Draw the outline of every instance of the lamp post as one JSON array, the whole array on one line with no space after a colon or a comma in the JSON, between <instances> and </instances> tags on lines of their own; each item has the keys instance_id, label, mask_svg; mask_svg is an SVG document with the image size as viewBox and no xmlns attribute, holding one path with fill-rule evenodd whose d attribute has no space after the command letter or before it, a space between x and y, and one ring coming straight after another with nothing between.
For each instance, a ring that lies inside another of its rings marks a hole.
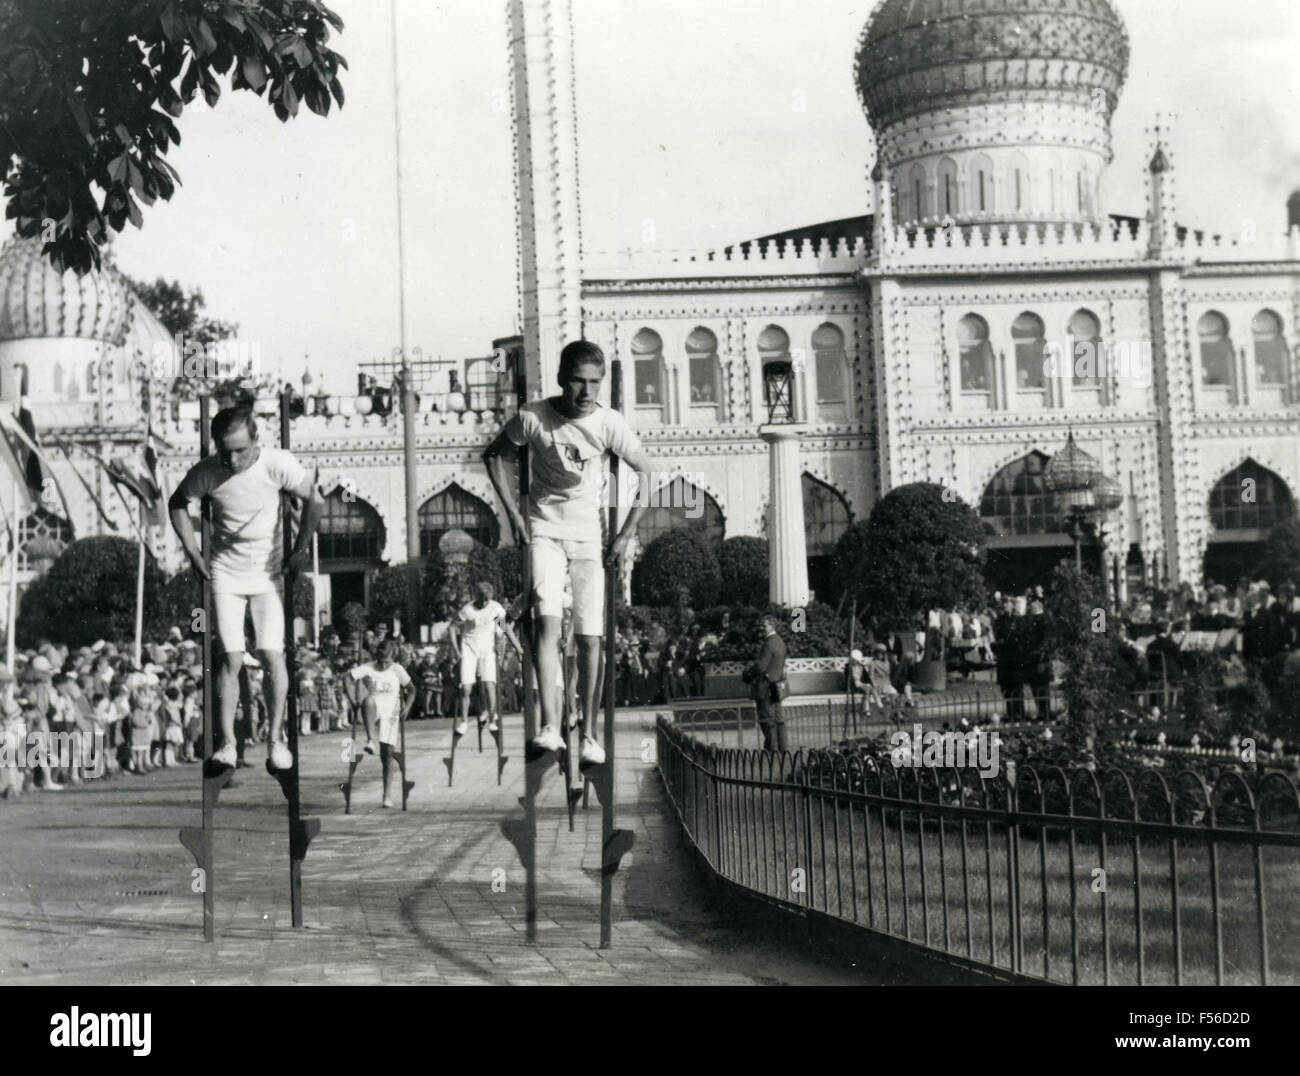
<instances>
[{"instance_id":1,"label":"lamp post","mask_svg":"<svg viewBox=\"0 0 1300 1076\"><path fill-rule=\"evenodd\" d=\"M462 601L462 593L468 582L469 556L474 547L474 539L461 529L455 528L444 533L438 540L438 552L448 567L448 582L456 592L456 602Z\"/></svg>"}]
</instances>

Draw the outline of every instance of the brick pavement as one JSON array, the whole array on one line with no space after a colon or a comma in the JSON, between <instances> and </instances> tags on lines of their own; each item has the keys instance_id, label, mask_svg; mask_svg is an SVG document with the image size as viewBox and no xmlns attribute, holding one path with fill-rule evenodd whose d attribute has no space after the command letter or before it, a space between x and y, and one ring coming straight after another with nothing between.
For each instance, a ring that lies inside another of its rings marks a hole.
<instances>
[{"instance_id":1,"label":"brick pavement","mask_svg":"<svg viewBox=\"0 0 1300 1076\"><path fill-rule=\"evenodd\" d=\"M636 832L636 846L615 878L613 946L599 950L600 809L595 795L570 834L558 771L552 767L538 794L538 942L525 941L523 867L506 833L523 819L520 717L505 720L509 760L499 788L490 737L479 756L472 730L457 749L455 786L447 787L448 722L417 722L407 727L412 778L417 782L407 813L379 808L379 760L367 759L357 770L352 816L345 816L337 784L345 775L341 733L303 738L302 812L323 822L303 866L305 927L294 932L289 918L286 814L280 790L263 769L241 770L218 804L214 879L218 938L212 946L202 941L202 897L190 891L193 862L176 839L179 826L199 823L199 775L193 765L0 803L0 983L153 984L611 984L720 985L886 981L883 971L836 965L796 943L724 918L694 875L658 775L642 753L653 740L653 712L621 711L618 718L618 825Z\"/></svg>"}]
</instances>

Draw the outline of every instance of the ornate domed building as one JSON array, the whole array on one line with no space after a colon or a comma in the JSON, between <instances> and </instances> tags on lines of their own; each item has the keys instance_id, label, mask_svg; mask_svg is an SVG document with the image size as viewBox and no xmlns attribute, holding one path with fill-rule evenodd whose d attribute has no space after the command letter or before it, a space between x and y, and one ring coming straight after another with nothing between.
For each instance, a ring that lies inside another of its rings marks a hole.
<instances>
[{"instance_id":1,"label":"ornate domed building","mask_svg":"<svg viewBox=\"0 0 1300 1076\"><path fill-rule=\"evenodd\" d=\"M577 252L581 236L569 3L515 0L510 6L522 260L520 286L530 371L551 382L561 342L581 332L623 359L623 400L658 462L665 492L690 482L704 498L715 535L766 534L774 544L773 597L796 605L812 591L835 597L825 558L839 533L894 487L916 481L942 483L979 510L990 536L992 581L1006 588L1035 583L1070 549L1070 523L1044 472L1071 434L1099 467L1095 522L1103 534L1085 553L1121 592L1135 580L1232 580L1254 569L1263 536L1291 510L1300 479L1297 323L1300 318L1300 230L1238 242L1205 235L1177 217L1174 143L1158 125L1151 141L1144 215L1112 217L1100 203L1101 179L1112 158L1110 128L1129 66L1129 40L1115 0L882 0L859 38L853 78L877 148L865 213L695 254ZM810 579L796 570L806 552Z\"/></svg>"}]
</instances>

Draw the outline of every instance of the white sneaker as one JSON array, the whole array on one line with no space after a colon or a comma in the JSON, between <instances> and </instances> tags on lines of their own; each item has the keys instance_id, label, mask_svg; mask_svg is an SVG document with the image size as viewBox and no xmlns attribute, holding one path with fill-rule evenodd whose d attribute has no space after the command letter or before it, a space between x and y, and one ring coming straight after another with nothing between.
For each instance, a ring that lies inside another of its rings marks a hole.
<instances>
[{"instance_id":1,"label":"white sneaker","mask_svg":"<svg viewBox=\"0 0 1300 1076\"><path fill-rule=\"evenodd\" d=\"M384 797L381 804L381 808L392 808L394 805L391 797Z\"/></svg>"},{"instance_id":2,"label":"white sneaker","mask_svg":"<svg viewBox=\"0 0 1300 1076\"><path fill-rule=\"evenodd\" d=\"M602 747L591 736L584 736L580 747L580 766L594 766L603 764L606 760L606 755Z\"/></svg>"},{"instance_id":3,"label":"white sneaker","mask_svg":"<svg viewBox=\"0 0 1300 1076\"><path fill-rule=\"evenodd\" d=\"M293 755L286 745L276 742L267 754L272 766L275 770L291 770L294 764Z\"/></svg>"},{"instance_id":4,"label":"white sneaker","mask_svg":"<svg viewBox=\"0 0 1300 1076\"><path fill-rule=\"evenodd\" d=\"M213 752L210 761L214 764L225 767L235 767L237 760L237 749L234 742L230 742Z\"/></svg>"},{"instance_id":5,"label":"white sneaker","mask_svg":"<svg viewBox=\"0 0 1300 1076\"><path fill-rule=\"evenodd\" d=\"M531 742L531 747L535 750L541 752L559 752L565 747L564 741L558 729L551 725L544 725Z\"/></svg>"},{"instance_id":6,"label":"white sneaker","mask_svg":"<svg viewBox=\"0 0 1300 1076\"><path fill-rule=\"evenodd\" d=\"M368 738L363 749L366 754L374 755L376 752L373 739Z\"/></svg>"},{"instance_id":7,"label":"white sneaker","mask_svg":"<svg viewBox=\"0 0 1300 1076\"><path fill-rule=\"evenodd\" d=\"M489 732L494 733L499 732L499 722L494 716L490 721L488 728Z\"/></svg>"},{"instance_id":8,"label":"white sneaker","mask_svg":"<svg viewBox=\"0 0 1300 1076\"><path fill-rule=\"evenodd\" d=\"M481 727L487 724L489 720L489 713L486 711L482 711L478 717L478 725Z\"/></svg>"},{"instance_id":9,"label":"white sneaker","mask_svg":"<svg viewBox=\"0 0 1300 1076\"><path fill-rule=\"evenodd\" d=\"M454 728L454 735L459 736L465 735L468 726L467 723L467 719L461 719Z\"/></svg>"}]
</instances>

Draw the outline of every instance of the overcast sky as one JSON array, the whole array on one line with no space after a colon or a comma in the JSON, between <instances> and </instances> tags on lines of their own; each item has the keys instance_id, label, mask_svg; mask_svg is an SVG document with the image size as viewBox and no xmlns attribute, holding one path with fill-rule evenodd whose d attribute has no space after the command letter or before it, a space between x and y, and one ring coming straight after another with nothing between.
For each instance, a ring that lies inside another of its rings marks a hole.
<instances>
[{"instance_id":1,"label":"overcast sky","mask_svg":"<svg viewBox=\"0 0 1300 1076\"><path fill-rule=\"evenodd\" d=\"M874 157L871 132L856 99L851 72L856 38L874 2L742 0L574 0L584 243L589 251L642 246L643 223L653 219L655 245L670 248L709 246L866 211L867 169ZM163 275L203 289L211 314L240 323L240 337L258 344L265 364L297 379L305 361L333 392L354 392L353 365L388 352L399 343L391 0L332 0L348 26L333 44L351 64L344 77L347 107L323 120L306 112L283 126L262 99L227 89L214 111L197 101L180 120L184 144L170 156L184 183L171 202L146 210L144 230L130 230L116 241L118 264L134 276ZM485 354L492 338L516 330L516 266L505 8L500 0L397 0L409 344L446 357ZM1180 220L1236 234L1249 218L1263 231L1285 228L1285 196L1300 185L1300 7L1287 0L1118 0L1130 32L1133 57L1114 126L1115 157L1104 186L1108 211L1143 215L1147 131L1157 110L1178 110L1181 124L1174 145Z\"/></svg>"}]
</instances>

